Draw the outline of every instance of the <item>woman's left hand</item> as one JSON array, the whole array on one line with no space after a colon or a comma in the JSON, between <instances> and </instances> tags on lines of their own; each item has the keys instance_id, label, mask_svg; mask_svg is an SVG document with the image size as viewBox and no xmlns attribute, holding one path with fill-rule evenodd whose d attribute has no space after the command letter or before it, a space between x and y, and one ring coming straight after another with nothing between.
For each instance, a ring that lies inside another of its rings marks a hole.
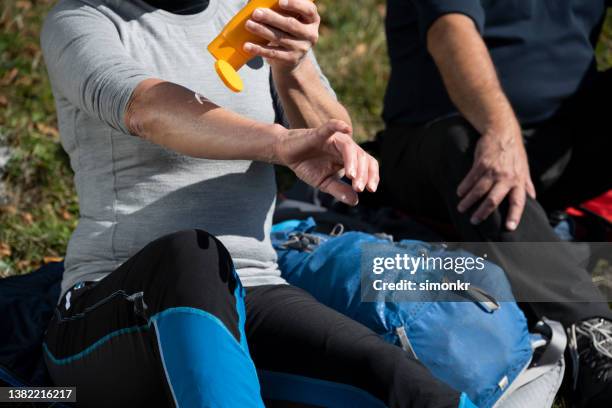
<instances>
[{"instance_id":1,"label":"woman's left hand","mask_svg":"<svg viewBox=\"0 0 612 408\"><path fill-rule=\"evenodd\" d=\"M279 6L283 11L279 12L266 8L259 8L254 11L251 17L246 23L246 29L250 32L269 41L268 45L260 45L249 42L245 43L244 50L252 55L266 58L271 66L276 69L280 68L292 71L298 67L312 46L317 42L320 19L316 5L310 0L279 0Z\"/></svg>"}]
</instances>

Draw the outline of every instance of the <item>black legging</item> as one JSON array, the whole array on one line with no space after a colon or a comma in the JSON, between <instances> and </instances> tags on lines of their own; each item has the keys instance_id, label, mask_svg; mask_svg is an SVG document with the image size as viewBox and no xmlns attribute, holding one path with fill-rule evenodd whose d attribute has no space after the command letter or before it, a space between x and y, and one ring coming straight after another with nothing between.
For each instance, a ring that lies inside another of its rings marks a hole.
<instances>
[{"instance_id":1,"label":"black legging","mask_svg":"<svg viewBox=\"0 0 612 408\"><path fill-rule=\"evenodd\" d=\"M301 289L287 285L262 286L246 288L246 321L243 328L240 323L241 286L234 273L230 255L219 241L204 231L190 230L172 234L154 241L101 281L74 288L61 300L46 335L46 360L52 378L57 385L77 385L77 400L81 406L173 406L176 399L165 375L168 363L160 354L157 333L146 326L147 321L161 312L186 307L204 311L218 318L237 342L241 342L244 330L253 359L258 369L295 374L352 385L367 391L391 407L458 407L460 394L434 378L428 370L398 347L386 343L376 334L360 324L322 305Z\"/></svg>"}]
</instances>

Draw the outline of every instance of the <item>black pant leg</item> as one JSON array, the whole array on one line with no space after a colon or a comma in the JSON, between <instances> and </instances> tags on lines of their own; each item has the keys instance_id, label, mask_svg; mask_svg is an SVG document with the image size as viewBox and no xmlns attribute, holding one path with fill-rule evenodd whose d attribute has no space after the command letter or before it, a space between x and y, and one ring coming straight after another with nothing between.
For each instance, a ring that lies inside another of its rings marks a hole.
<instances>
[{"instance_id":1,"label":"black pant leg","mask_svg":"<svg viewBox=\"0 0 612 408\"><path fill-rule=\"evenodd\" d=\"M571 256L571 251L566 250L550 226L545 212L537 201L528 198L522 220L516 231L506 231L504 224L508 208L506 200L487 220L478 225L471 225L470 220L471 212L459 213L457 207L460 200L456 193L457 187L472 166L474 151L479 135L467 121L457 116L435 122L426 126L389 128L382 136L382 181L386 194L394 198L392 205L404 208L413 213L451 221L464 241L484 243L478 248L478 252L489 254L490 259L506 271L517 298L529 300L529 306L537 318L545 316L569 324L586 318L598 316L612 317L610 311L601 294L592 283L588 274ZM539 246L521 246L520 252L507 245L495 245L494 242L552 242L558 244L546 246L546 252Z\"/></svg>"},{"instance_id":2,"label":"black pant leg","mask_svg":"<svg viewBox=\"0 0 612 408\"><path fill-rule=\"evenodd\" d=\"M135 407L166 407L175 406L167 381L154 328L148 324L148 318L167 309L182 306L204 310L218 317L239 343L240 335L234 290L238 284L229 254L219 241L204 231L192 230L178 232L155 240L104 279L67 293L59 304L45 336L46 363L55 385L77 386L77 401L79 406L96 407L126 406ZM138 301L140 292L144 302Z\"/></svg>"},{"instance_id":3,"label":"black pant leg","mask_svg":"<svg viewBox=\"0 0 612 408\"><path fill-rule=\"evenodd\" d=\"M534 157L534 161L544 161L540 174L551 176L560 173L540 195L540 200L546 209L561 210L569 206L576 205L612 189L612 167L610 163L610 155L612 151L612 130L609 118L610 112L609 103L605 103L612 91L612 68L598 74L594 80L565 102L557 115L538 128L528 142L528 153ZM557 160L551 156L550 151L563 147L565 155ZM539 166L539 163L533 163L532 167Z\"/></svg>"},{"instance_id":4,"label":"black pant leg","mask_svg":"<svg viewBox=\"0 0 612 408\"><path fill-rule=\"evenodd\" d=\"M246 304L247 314L246 331L251 353L258 369L288 373L352 385L367 391L393 408L403 407L443 408L458 407L460 394L433 377L429 371L400 348L385 342L376 334L364 326L325 306L301 289L287 285L247 287Z\"/></svg>"}]
</instances>

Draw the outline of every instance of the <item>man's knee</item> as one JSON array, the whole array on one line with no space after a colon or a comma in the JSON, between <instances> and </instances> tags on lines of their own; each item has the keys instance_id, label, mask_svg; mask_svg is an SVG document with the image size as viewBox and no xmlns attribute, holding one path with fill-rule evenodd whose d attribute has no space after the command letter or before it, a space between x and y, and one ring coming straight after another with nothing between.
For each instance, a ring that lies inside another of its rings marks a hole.
<instances>
[{"instance_id":1,"label":"man's knee","mask_svg":"<svg viewBox=\"0 0 612 408\"><path fill-rule=\"evenodd\" d=\"M451 165L460 163L463 167L472 165L475 148L480 136L476 130L468 121L463 118L458 116L439 120L427 125L427 131L434 142L439 146L440 152L440 157L443 162Z\"/></svg>"},{"instance_id":2,"label":"man's knee","mask_svg":"<svg viewBox=\"0 0 612 408\"><path fill-rule=\"evenodd\" d=\"M458 186L470 170L473 163L474 153L479 137L478 133L463 117L455 116L450 118L440 119L425 126L419 153L423 157L419 159L428 177L428 182L432 184L443 198L453 202L457 199L456 192Z\"/></svg>"}]
</instances>

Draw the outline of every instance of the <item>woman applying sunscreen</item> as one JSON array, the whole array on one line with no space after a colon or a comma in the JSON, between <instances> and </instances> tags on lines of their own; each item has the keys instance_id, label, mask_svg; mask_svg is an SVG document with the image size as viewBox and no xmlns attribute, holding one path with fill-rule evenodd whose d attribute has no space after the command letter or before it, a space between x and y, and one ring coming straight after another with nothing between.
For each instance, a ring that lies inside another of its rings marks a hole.
<instances>
[{"instance_id":1,"label":"woman applying sunscreen","mask_svg":"<svg viewBox=\"0 0 612 408\"><path fill-rule=\"evenodd\" d=\"M263 407L257 369L320 379L362 388L391 407L458 407L460 394L433 378L425 368L399 348L386 343L367 328L323 306L306 293L287 284L280 276L269 237L276 192L272 163L286 166L302 179L353 206L361 192L378 188L378 163L352 140L349 115L333 94L310 49L316 40L320 18L312 1L290 0L280 10L257 9L244 25L252 33L266 39L264 44L246 43L243 48L255 59L239 70L246 85L240 94L228 89L216 74L213 56L204 49L245 4L244 0L172 1L60 0L47 17L42 35L43 50L56 101L62 143L70 157L79 196L81 218L68 246L60 300L44 342L46 363L55 385L76 385L80 406ZM340 181L338 173L346 174L351 184Z\"/></svg>"}]
</instances>

